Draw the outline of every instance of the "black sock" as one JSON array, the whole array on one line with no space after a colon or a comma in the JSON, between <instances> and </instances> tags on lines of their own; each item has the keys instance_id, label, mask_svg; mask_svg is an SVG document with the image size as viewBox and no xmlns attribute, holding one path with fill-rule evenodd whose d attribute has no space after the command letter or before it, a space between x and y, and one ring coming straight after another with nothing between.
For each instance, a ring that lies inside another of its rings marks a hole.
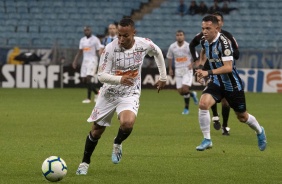
<instances>
[{"instance_id":1,"label":"black sock","mask_svg":"<svg viewBox=\"0 0 282 184\"><path fill-rule=\"evenodd\" d=\"M115 144L120 144L131 134L132 130L132 129L125 131L120 128L119 129L118 133L114 141Z\"/></svg>"},{"instance_id":2,"label":"black sock","mask_svg":"<svg viewBox=\"0 0 282 184\"><path fill-rule=\"evenodd\" d=\"M86 162L88 165L90 162L91 156L94 151L95 148L98 142L99 138L98 139L93 137L90 132L86 139L84 153L83 157L82 162Z\"/></svg>"},{"instance_id":3,"label":"black sock","mask_svg":"<svg viewBox=\"0 0 282 184\"><path fill-rule=\"evenodd\" d=\"M189 108L190 94L188 93L189 94L185 94L183 95L185 104L185 108L188 109L189 109Z\"/></svg>"},{"instance_id":4,"label":"black sock","mask_svg":"<svg viewBox=\"0 0 282 184\"><path fill-rule=\"evenodd\" d=\"M223 122L222 126L225 127L229 126L228 125L228 120L229 116L230 108L229 106L222 106L222 112Z\"/></svg>"},{"instance_id":5,"label":"black sock","mask_svg":"<svg viewBox=\"0 0 282 184\"><path fill-rule=\"evenodd\" d=\"M90 99L91 99L91 94L92 88L91 83L87 83L87 98Z\"/></svg>"},{"instance_id":6,"label":"black sock","mask_svg":"<svg viewBox=\"0 0 282 184\"><path fill-rule=\"evenodd\" d=\"M92 84L91 82L92 90L96 96L98 93L98 92L96 88L96 86L93 82Z\"/></svg>"},{"instance_id":7,"label":"black sock","mask_svg":"<svg viewBox=\"0 0 282 184\"><path fill-rule=\"evenodd\" d=\"M217 103L216 103L211 107L213 115L214 116L218 116L217 107Z\"/></svg>"}]
</instances>

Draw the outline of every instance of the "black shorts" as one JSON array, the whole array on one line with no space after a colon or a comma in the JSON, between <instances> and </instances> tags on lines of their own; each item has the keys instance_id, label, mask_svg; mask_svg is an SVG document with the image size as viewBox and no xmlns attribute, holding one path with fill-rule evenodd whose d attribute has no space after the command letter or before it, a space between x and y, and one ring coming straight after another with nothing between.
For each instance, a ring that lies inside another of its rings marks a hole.
<instances>
[{"instance_id":1,"label":"black shorts","mask_svg":"<svg viewBox=\"0 0 282 184\"><path fill-rule=\"evenodd\" d=\"M245 94L243 90L239 91L228 91L224 90L220 87L216 85L212 82L209 82L207 86L203 91L203 94L207 93L211 95L217 103L221 102L222 99L225 98L229 104L230 107L234 109L235 112L245 112L246 110L246 105Z\"/></svg>"}]
</instances>

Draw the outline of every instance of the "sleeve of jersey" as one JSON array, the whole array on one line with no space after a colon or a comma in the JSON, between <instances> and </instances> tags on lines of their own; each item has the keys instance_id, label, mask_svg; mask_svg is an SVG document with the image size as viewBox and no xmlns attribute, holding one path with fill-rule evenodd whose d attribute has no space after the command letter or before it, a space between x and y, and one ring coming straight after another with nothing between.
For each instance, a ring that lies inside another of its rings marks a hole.
<instances>
[{"instance_id":1,"label":"sleeve of jersey","mask_svg":"<svg viewBox=\"0 0 282 184\"><path fill-rule=\"evenodd\" d=\"M189 45L189 48L194 62L195 61L198 59L198 55L196 53L196 48L195 50L196 46L198 46L200 43L201 37L201 33L198 33L192 40Z\"/></svg>"},{"instance_id":2,"label":"sleeve of jersey","mask_svg":"<svg viewBox=\"0 0 282 184\"><path fill-rule=\"evenodd\" d=\"M122 76L117 76L110 74L112 67L113 61L113 57L110 51L110 47L108 46L106 46L106 48L102 54L100 60L99 68L98 73L98 78L100 82L105 83L116 85L120 84Z\"/></svg>"},{"instance_id":3,"label":"sleeve of jersey","mask_svg":"<svg viewBox=\"0 0 282 184\"><path fill-rule=\"evenodd\" d=\"M80 50L83 49L82 46L82 38L79 43L79 48Z\"/></svg>"},{"instance_id":4,"label":"sleeve of jersey","mask_svg":"<svg viewBox=\"0 0 282 184\"><path fill-rule=\"evenodd\" d=\"M169 59L172 59L173 57L171 49L171 46L170 46L167 53L166 57Z\"/></svg>"},{"instance_id":5,"label":"sleeve of jersey","mask_svg":"<svg viewBox=\"0 0 282 184\"><path fill-rule=\"evenodd\" d=\"M161 50L158 46L153 43L154 42L148 41L150 42L149 45L150 48L148 54L150 56L154 56L155 61L157 65L160 75L160 76L159 80L161 81L165 81L167 80L167 76L165 63L163 55Z\"/></svg>"},{"instance_id":6,"label":"sleeve of jersey","mask_svg":"<svg viewBox=\"0 0 282 184\"><path fill-rule=\"evenodd\" d=\"M233 60L233 53L229 42L227 37L226 37L222 35L220 37L220 41L222 49L222 55L221 57L222 61L228 61Z\"/></svg>"}]
</instances>

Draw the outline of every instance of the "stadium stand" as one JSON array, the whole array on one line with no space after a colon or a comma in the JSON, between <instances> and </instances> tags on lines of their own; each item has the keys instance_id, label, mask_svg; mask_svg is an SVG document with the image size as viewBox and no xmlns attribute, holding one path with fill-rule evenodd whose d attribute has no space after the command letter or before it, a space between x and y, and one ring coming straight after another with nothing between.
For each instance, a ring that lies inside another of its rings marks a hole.
<instances>
[{"instance_id":1,"label":"stadium stand","mask_svg":"<svg viewBox=\"0 0 282 184\"><path fill-rule=\"evenodd\" d=\"M111 23L120 19L124 16L130 16L132 9L138 9L141 3L148 2L148 0L125 0L121 1L109 0L104 1L94 0L89 1L87 0L58 0L54 1L44 0L2 0L0 3L0 21L1 25L0 36L1 40L0 47L7 47L17 46L24 47L36 47L49 48L56 44L65 48L78 47L79 40L83 35L83 26L88 25L92 27L94 34L104 34L105 28Z\"/></svg>"},{"instance_id":2,"label":"stadium stand","mask_svg":"<svg viewBox=\"0 0 282 184\"><path fill-rule=\"evenodd\" d=\"M103 1L97 0L82 0L78 1L74 0L59 0L55 1L41 0L2 0L0 3L0 33L1 47L10 47L14 46L27 47L51 47L57 44L61 47L66 48L77 48L79 40L83 35L82 28L86 25L90 25L93 29L94 34L103 35L108 24L118 20L125 16L131 15L132 11L140 8L141 3L148 3L150 0L123 0L119 1L113 0L107 0ZM281 47L282 37L282 11L278 11L282 8L282 2L273 0L265 1L247 0L238 0L236 1L231 1L230 5L239 9L224 16L225 20L224 29L231 32L238 41L240 48L247 49L277 49ZM196 15L192 16L188 15L182 17L176 14L176 10L179 2L172 0L166 0L160 6L149 13L144 15L141 19L136 21L136 25L139 36L149 37L154 41L163 49L167 49L170 44L174 41L174 34L177 29L183 29L186 33L187 41L190 41L197 33L201 31L201 15ZM208 7L212 6L212 1L206 1ZM222 6L221 2L218 6Z\"/></svg>"}]
</instances>

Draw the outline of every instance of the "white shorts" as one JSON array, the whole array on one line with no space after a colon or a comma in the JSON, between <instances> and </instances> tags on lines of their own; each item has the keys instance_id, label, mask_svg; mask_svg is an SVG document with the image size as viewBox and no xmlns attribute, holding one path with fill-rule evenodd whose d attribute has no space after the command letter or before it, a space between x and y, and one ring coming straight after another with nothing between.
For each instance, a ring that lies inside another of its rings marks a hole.
<instances>
[{"instance_id":1,"label":"white shorts","mask_svg":"<svg viewBox=\"0 0 282 184\"><path fill-rule=\"evenodd\" d=\"M176 88L178 89L182 88L183 84L184 85L191 87L192 86L193 76L193 70L188 69L188 67L186 68L177 68L176 67L175 72Z\"/></svg>"},{"instance_id":2,"label":"white shorts","mask_svg":"<svg viewBox=\"0 0 282 184\"><path fill-rule=\"evenodd\" d=\"M97 71L98 63L98 62L94 60L92 61L83 61L82 64L80 74L81 77L93 76L95 75Z\"/></svg>"},{"instance_id":3,"label":"white shorts","mask_svg":"<svg viewBox=\"0 0 282 184\"><path fill-rule=\"evenodd\" d=\"M116 111L118 116L121 111L128 110L132 111L137 117L137 115L139 107L139 95L130 96L124 97L118 97L114 99L116 100L111 100L107 98L102 94L104 93L100 93L96 102L96 104L90 116L87 120L88 123L95 122L101 126L110 126L112 118Z\"/></svg>"}]
</instances>

